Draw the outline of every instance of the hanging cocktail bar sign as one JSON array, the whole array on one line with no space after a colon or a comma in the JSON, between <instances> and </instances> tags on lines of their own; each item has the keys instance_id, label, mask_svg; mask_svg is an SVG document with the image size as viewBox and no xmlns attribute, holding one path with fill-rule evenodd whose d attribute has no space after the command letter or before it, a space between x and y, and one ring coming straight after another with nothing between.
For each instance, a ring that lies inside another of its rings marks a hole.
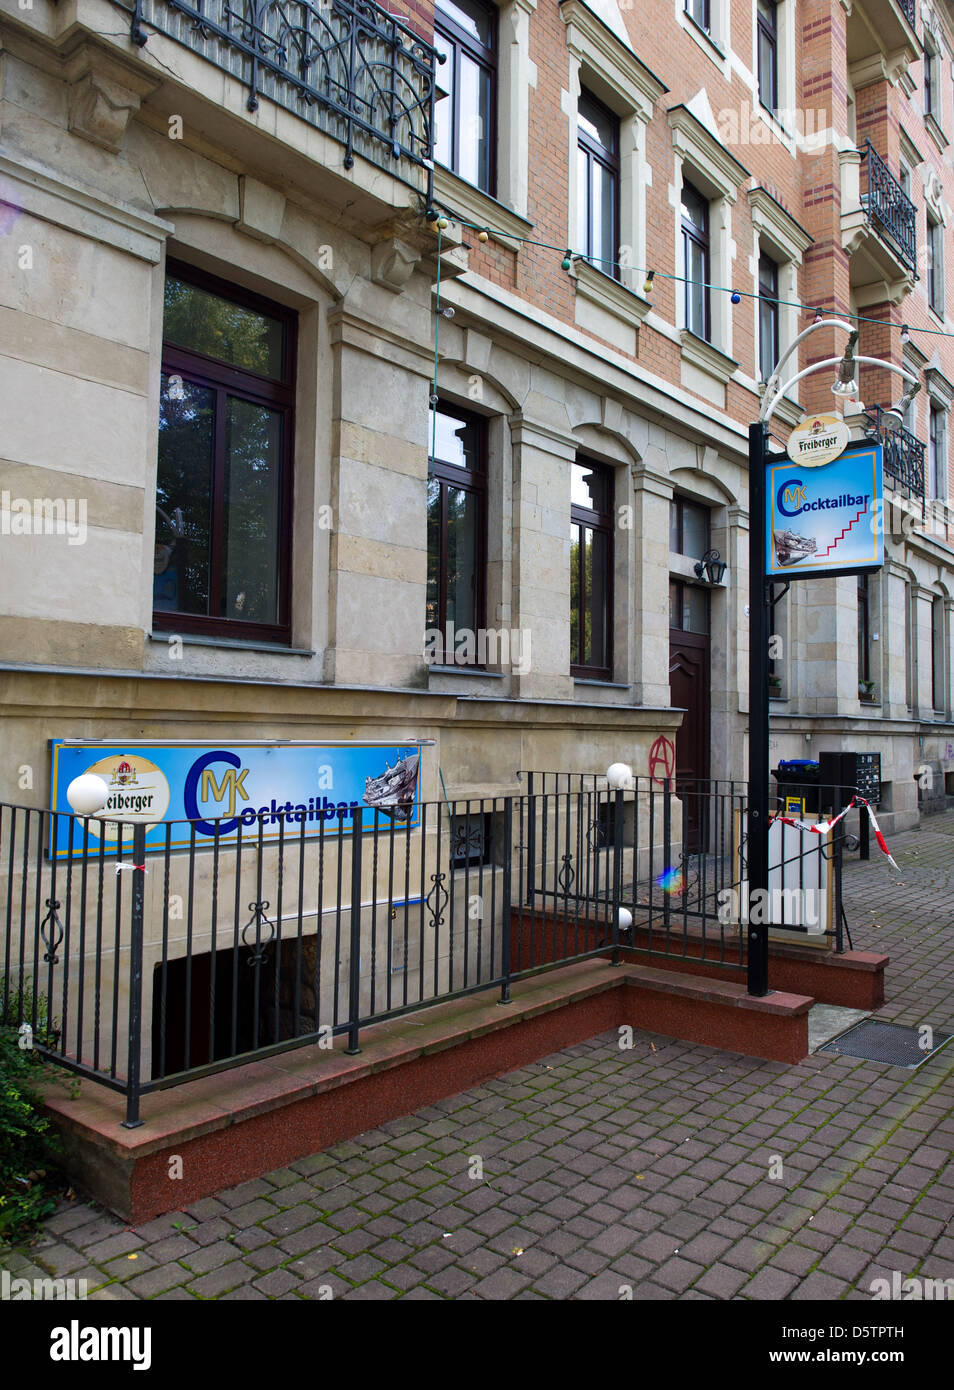
<instances>
[{"instance_id":1,"label":"hanging cocktail bar sign","mask_svg":"<svg viewBox=\"0 0 954 1390\"><path fill-rule=\"evenodd\" d=\"M766 456L765 518L766 534L766 577L785 580L876 571L883 563L882 496L882 447L880 443L849 444L849 429L838 416L812 416L790 436L786 454Z\"/></svg>"}]
</instances>

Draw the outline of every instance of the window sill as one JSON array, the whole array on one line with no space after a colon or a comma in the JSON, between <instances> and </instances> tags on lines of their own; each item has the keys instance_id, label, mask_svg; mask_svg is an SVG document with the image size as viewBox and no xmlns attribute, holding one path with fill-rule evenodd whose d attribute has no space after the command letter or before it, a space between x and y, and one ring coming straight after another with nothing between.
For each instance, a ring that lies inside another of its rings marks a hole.
<instances>
[{"instance_id":1,"label":"window sill","mask_svg":"<svg viewBox=\"0 0 954 1390\"><path fill-rule=\"evenodd\" d=\"M446 167L435 164L434 177L435 201L454 219L455 215L475 224L477 229L485 226L493 239L517 252L523 248L521 239L532 232L534 224L495 198L462 179Z\"/></svg>"},{"instance_id":2,"label":"window sill","mask_svg":"<svg viewBox=\"0 0 954 1390\"><path fill-rule=\"evenodd\" d=\"M683 359L703 371L725 385L738 369L740 364L710 343L702 339L685 327L680 333Z\"/></svg>"},{"instance_id":3,"label":"window sill","mask_svg":"<svg viewBox=\"0 0 954 1390\"><path fill-rule=\"evenodd\" d=\"M589 261L578 259L573 262L570 273L575 280L578 295L614 313L638 329L652 308L650 302L619 280L592 265Z\"/></svg>"},{"instance_id":4,"label":"window sill","mask_svg":"<svg viewBox=\"0 0 954 1390\"><path fill-rule=\"evenodd\" d=\"M486 670L478 667L455 665L431 664L428 671L433 674L476 677L494 679L505 679L507 673L503 672Z\"/></svg>"},{"instance_id":5,"label":"window sill","mask_svg":"<svg viewBox=\"0 0 954 1390\"><path fill-rule=\"evenodd\" d=\"M629 691L630 686L627 684L593 678L573 676L574 686L595 687Z\"/></svg>"},{"instance_id":6,"label":"window sill","mask_svg":"<svg viewBox=\"0 0 954 1390\"><path fill-rule=\"evenodd\" d=\"M271 644L260 641L180 633L170 631L153 631L148 634L150 641L166 646L172 638L179 641L184 645L192 645L233 650L262 652L275 655L311 658L317 653L312 649L300 649L278 644Z\"/></svg>"}]
</instances>

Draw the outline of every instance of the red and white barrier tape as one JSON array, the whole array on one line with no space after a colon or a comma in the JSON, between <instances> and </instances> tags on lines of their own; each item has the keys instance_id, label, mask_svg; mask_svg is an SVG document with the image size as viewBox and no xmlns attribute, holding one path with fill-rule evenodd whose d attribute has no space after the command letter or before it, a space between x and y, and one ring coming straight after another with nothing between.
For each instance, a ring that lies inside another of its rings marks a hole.
<instances>
[{"instance_id":1,"label":"red and white barrier tape","mask_svg":"<svg viewBox=\"0 0 954 1390\"><path fill-rule=\"evenodd\" d=\"M826 835L856 806L863 806L868 814L877 843L889 862L900 875L900 869L890 852L870 804L861 796L854 796L848 806L830 821L812 823L781 815L777 815L774 819L798 829L820 835Z\"/></svg>"}]
</instances>

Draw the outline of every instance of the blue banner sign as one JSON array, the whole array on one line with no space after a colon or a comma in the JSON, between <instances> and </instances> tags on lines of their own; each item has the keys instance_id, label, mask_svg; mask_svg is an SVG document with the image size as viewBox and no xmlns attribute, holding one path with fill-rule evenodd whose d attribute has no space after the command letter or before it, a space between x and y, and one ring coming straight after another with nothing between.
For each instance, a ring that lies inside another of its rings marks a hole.
<instances>
[{"instance_id":1,"label":"blue banner sign","mask_svg":"<svg viewBox=\"0 0 954 1390\"><path fill-rule=\"evenodd\" d=\"M99 853L101 843L107 850L118 848L121 820L123 843L130 841L132 824L145 824L147 852L166 848L168 822L173 822L170 845L176 849L190 845L190 821L194 822L198 845L218 834L220 844L235 841L241 825L243 837L264 840L310 838L350 830L355 808L364 808L364 829L374 828L374 808L398 825L414 827L419 823L420 741L399 745L348 743L232 743L220 747L190 743L131 743L108 746L98 742L52 740L51 809L62 814L72 811L65 795L70 782L86 772L104 779L110 795L104 812L88 821L87 852ZM75 821L71 846L68 821L61 815L51 818L50 855L60 859L83 854L85 821Z\"/></svg>"},{"instance_id":2,"label":"blue banner sign","mask_svg":"<svg viewBox=\"0 0 954 1390\"><path fill-rule=\"evenodd\" d=\"M766 576L783 579L870 571L883 565L882 445L866 443L850 446L833 461L814 467L807 462L769 461L766 472Z\"/></svg>"}]
</instances>

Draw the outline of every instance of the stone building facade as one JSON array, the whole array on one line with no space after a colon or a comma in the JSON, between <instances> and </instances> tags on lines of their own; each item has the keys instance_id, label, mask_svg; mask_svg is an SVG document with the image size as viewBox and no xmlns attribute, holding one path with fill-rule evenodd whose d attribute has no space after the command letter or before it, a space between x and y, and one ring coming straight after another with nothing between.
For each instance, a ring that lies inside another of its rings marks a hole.
<instances>
[{"instance_id":1,"label":"stone building facade","mask_svg":"<svg viewBox=\"0 0 954 1390\"><path fill-rule=\"evenodd\" d=\"M50 739L424 739L424 797L495 795L517 789L521 769L599 771L619 759L645 775L656 739L678 740L678 769L697 777L745 777L747 729L747 433L776 357L815 316L798 304L861 316L859 353L909 364L925 384L889 457L888 498L897 504L881 575L798 582L778 604L772 760L841 747L882 752L886 826L905 826L954 787L954 528L948 525L954 317L954 23L942 0L781 0L753 8L740 0L526 0L392 3L390 12L356 0L244 5L244 26L221 0L0 0L0 364L3 406L0 799L46 804ZM807 410L832 410L831 372L802 380L772 420L779 441ZM805 343L791 370L843 352L844 338L826 330ZM869 410L901 394L884 372L863 370L860 398ZM696 566L711 549L729 566L720 585L701 584ZM440 55L431 160L430 87L435 27ZM848 409L856 433L871 427L858 404Z\"/></svg>"}]
</instances>

